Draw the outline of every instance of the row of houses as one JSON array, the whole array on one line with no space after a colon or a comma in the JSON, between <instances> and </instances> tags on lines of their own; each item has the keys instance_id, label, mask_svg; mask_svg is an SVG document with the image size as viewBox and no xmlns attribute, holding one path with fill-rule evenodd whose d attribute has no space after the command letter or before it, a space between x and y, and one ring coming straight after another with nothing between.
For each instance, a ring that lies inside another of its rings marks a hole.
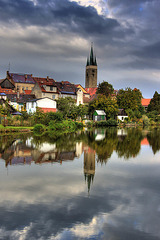
<instances>
[{"instance_id":1,"label":"row of houses","mask_svg":"<svg viewBox=\"0 0 160 240\"><path fill-rule=\"evenodd\" d=\"M48 77L44 78L39 77L35 77L34 78L32 74L28 74L10 73L8 70L5 78L0 80L0 98L8 99L10 104L18 111L26 110L29 114L29 112L33 113L37 107L41 106L45 112L50 111L56 111L56 100L60 98L70 97L74 99L77 106L86 103L90 101L92 97L96 92L96 88L90 89L92 88L85 89L79 84L75 84L65 81L58 82L53 79Z\"/></svg>"},{"instance_id":2,"label":"row of houses","mask_svg":"<svg viewBox=\"0 0 160 240\"><path fill-rule=\"evenodd\" d=\"M47 77L45 78L39 77L35 77L31 74L27 74L11 73L8 70L5 78L0 80L0 99L4 100L8 99L10 105L17 111L22 111L26 110L29 113L34 113L37 107L41 108L45 112L56 112L57 108L55 99L70 97L74 99L77 106L81 104L85 104L93 100L96 95L97 88L93 87L91 88L84 88L79 84L73 84L68 81L64 81L58 82L52 78ZM99 120L104 118L104 112L102 117L102 111L100 115L97 111L93 117L93 118ZM146 109L149 104L151 99L142 99L142 104ZM127 117L126 114L123 114L123 108L121 112L119 119L123 121Z\"/></svg>"}]
</instances>

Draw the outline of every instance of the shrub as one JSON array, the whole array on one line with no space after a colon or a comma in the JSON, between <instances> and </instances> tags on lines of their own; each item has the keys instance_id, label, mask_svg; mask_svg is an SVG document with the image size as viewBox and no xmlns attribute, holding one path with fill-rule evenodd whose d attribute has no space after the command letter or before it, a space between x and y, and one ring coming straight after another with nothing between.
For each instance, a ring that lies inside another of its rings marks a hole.
<instances>
[{"instance_id":1,"label":"shrub","mask_svg":"<svg viewBox=\"0 0 160 240\"><path fill-rule=\"evenodd\" d=\"M50 121L61 122L63 121L63 114L60 112L48 112L50 113L46 113L45 116L45 124L48 125Z\"/></svg>"},{"instance_id":2,"label":"shrub","mask_svg":"<svg viewBox=\"0 0 160 240\"><path fill-rule=\"evenodd\" d=\"M107 126L117 126L118 125L116 120L114 119L110 119L108 120L107 121Z\"/></svg>"},{"instance_id":3,"label":"shrub","mask_svg":"<svg viewBox=\"0 0 160 240\"><path fill-rule=\"evenodd\" d=\"M148 126L150 124L150 120L149 119L146 115L142 115L143 124L144 126Z\"/></svg>"}]
</instances>

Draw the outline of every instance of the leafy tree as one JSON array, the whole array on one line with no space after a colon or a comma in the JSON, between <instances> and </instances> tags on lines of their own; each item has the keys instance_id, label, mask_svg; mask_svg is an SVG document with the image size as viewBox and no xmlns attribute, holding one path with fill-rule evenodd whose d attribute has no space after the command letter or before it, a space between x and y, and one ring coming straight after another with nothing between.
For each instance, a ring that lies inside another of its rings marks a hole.
<instances>
[{"instance_id":1,"label":"leafy tree","mask_svg":"<svg viewBox=\"0 0 160 240\"><path fill-rule=\"evenodd\" d=\"M159 95L157 91L155 91L155 92L152 99L151 100L149 106L148 104L147 112L156 111L160 114L160 93Z\"/></svg>"},{"instance_id":2,"label":"leafy tree","mask_svg":"<svg viewBox=\"0 0 160 240\"><path fill-rule=\"evenodd\" d=\"M75 105L75 99L74 99L70 97L65 97L67 98L61 98L57 100L57 106L58 110L62 113L65 118L70 116L72 111L73 111L73 109Z\"/></svg>"},{"instance_id":3,"label":"leafy tree","mask_svg":"<svg viewBox=\"0 0 160 240\"><path fill-rule=\"evenodd\" d=\"M99 83L96 93L99 94L105 95L107 97L111 95L114 91L114 89L112 85L105 81L101 82L103 83Z\"/></svg>"},{"instance_id":4,"label":"leafy tree","mask_svg":"<svg viewBox=\"0 0 160 240\"><path fill-rule=\"evenodd\" d=\"M88 105L84 105L80 104L77 108L79 118L80 116L83 121L85 115L88 115Z\"/></svg>"},{"instance_id":5,"label":"leafy tree","mask_svg":"<svg viewBox=\"0 0 160 240\"><path fill-rule=\"evenodd\" d=\"M141 103L142 95L139 89L136 89L136 88L132 90L131 88L126 88L125 90L121 89L119 91L117 97L117 101L119 108L130 109L133 111L136 110L141 110L142 112Z\"/></svg>"},{"instance_id":6,"label":"leafy tree","mask_svg":"<svg viewBox=\"0 0 160 240\"><path fill-rule=\"evenodd\" d=\"M107 119L108 119L115 116L118 112L118 107L117 102L114 98L113 100L110 96L108 98L103 95L98 95L98 97L92 101L89 105L89 110L92 115L95 110L104 110L106 114Z\"/></svg>"}]
</instances>

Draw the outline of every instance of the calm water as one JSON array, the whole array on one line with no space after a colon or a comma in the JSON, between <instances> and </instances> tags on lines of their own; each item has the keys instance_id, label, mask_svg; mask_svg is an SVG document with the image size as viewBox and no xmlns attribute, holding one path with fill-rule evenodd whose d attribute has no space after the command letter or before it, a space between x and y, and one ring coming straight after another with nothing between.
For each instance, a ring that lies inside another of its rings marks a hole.
<instances>
[{"instance_id":1,"label":"calm water","mask_svg":"<svg viewBox=\"0 0 160 240\"><path fill-rule=\"evenodd\" d=\"M72 134L64 137L55 142L51 136L35 137L28 135L0 136L0 239L36 240L59 239L69 240L76 239L139 240L160 240L160 130L156 129L152 130L143 130L133 129L125 130L109 129L107 130L96 130L93 132Z\"/></svg>"}]
</instances>

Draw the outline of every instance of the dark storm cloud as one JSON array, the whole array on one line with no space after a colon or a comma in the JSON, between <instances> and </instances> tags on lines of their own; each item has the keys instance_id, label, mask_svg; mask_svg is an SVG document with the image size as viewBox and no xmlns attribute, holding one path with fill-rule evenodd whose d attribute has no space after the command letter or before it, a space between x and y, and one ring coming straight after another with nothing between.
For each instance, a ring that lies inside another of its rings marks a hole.
<instances>
[{"instance_id":1,"label":"dark storm cloud","mask_svg":"<svg viewBox=\"0 0 160 240\"><path fill-rule=\"evenodd\" d=\"M6 22L10 23L15 22L25 26L31 25L46 26L53 26L58 29L62 31L66 31L68 30L76 33L89 34L108 34L113 31L117 32L116 31L120 32L117 28L121 26L116 19L107 19L102 16L98 15L97 11L92 7L84 7L79 5L75 2L70 2L67 0L48 0L44 1L40 0L37 1L37 5L34 5L33 2L25 0L16 0L14 1L10 0L5 1L0 1L0 20L6 23ZM123 31L120 36L124 36Z\"/></svg>"},{"instance_id":2,"label":"dark storm cloud","mask_svg":"<svg viewBox=\"0 0 160 240\"><path fill-rule=\"evenodd\" d=\"M141 48L141 50L133 52L134 55L139 57L142 58L142 57L149 60L150 59L159 59L160 61L160 41L155 43Z\"/></svg>"}]
</instances>

